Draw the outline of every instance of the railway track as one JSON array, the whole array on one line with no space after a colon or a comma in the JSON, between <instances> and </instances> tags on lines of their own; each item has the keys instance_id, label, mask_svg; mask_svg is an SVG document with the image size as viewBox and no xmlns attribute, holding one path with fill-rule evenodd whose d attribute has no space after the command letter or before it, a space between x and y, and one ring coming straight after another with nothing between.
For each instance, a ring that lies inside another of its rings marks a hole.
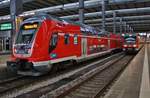
<instances>
[{"instance_id":1,"label":"railway track","mask_svg":"<svg viewBox=\"0 0 150 98\"><path fill-rule=\"evenodd\" d=\"M9 72L6 66L6 65L3 64L2 66L0 63L0 81L3 80L8 80L6 79L18 76L15 74L11 74L13 73Z\"/></svg>"},{"instance_id":2,"label":"railway track","mask_svg":"<svg viewBox=\"0 0 150 98\"><path fill-rule=\"evenodd\" d=\"M92 72L92 71L81 77L79 78L81 79L75 80L73 81L64 86L57 89L51 92L46 95L41 96L41 98L96 98L103 94L103 93L109 84L112 83L112 82L126 66L132 60L133 56L129 55L130 56L125 56L123 57L121 56L116 59L117 60L112 60L104 65L106 66L102 68L96 69Z\"/></svg>"},{"instance_id":3,"label":"railway track","mask_svg":"<svg viewBox=\"0 0 150 98\"><path fill-rule=\"evenodd\" d=\"M48 75L40 77L27 77L20 79L14 80L16 81L12 81L5 83L4 82L2 86L0 83L0 97L6 98L19 97L17 98L29 98L30 96L27 95L32 95L36 94L35 95L36 96L32 98L37 98L37 96L39 97L43 94L45 94L58 88L70 82L80 76L81 76L89 71L94 68L98 66L100 66L109 61L123 54L124 53L119 53L111 56L97 61L86 66L79 66L78 68L74 69L74 68L70 70L70 69L66 71L58 72L57 74L53 75ZM37 93L35 93L39 91L42 93ZM97 65L97 63L101 64L101 65ZM41 90L42 90L44 91L41 92ZM26 95L29 96L27 97L26 96Z\"/></svg>"},{"instance_id":4,"label":"railway track","mask_svg":"<svg viewBox=\"0 0 150 98\"><path fill-rule=\"evenodd\" d=\"M12 91L25 85L35 82L36 79L33 79L32 77L20 76L16 77L18 76L11 78L10 78L7 80L2 80L0 83L0 95L5 94L7 92Z\"/></svg>"},{"instance_id":5,"label":"railway track","mask_svg":"<svg viewBox=\"0 0 150 98\"><path fill-rule=\"evenodd\" d=\"M4 84L5 83L6 83L17 80L18 79L24 77L22 76L12 76L14 77L10 77L3 79L0 80L0 85Z\"/></svg>"},{"instance_id":6,"label":"railway track","mask_svg":"<svg viewBox=\"0 0 150 98\"><path fill-rule=\"evenodd\" d=\"M22 94L16 97L19 98L27 98L31 97L34 98L38 98L43 95L47 94L49 92L57 90L57 88L62 87L64 85L66 85L71 82L81 77L92 70L93 69L98 68L96 67L101 67L101 70L106 67L110 65L109 64L113 63L114 62L118 61L118 59L119 58L120 58L124 57L121 55L123 55L122 53L117 55L116 55L103 60L89 66L90 67L84 68L85 69L79 71L76 73L71 75L56 82L48 85L46 86L41 87L35 90L33 90L27 93ZM106 66L103 64L107 63L108 65ZM119 57L117 58L115 57Z\"/></svg>"},{"instance_id":7,"label":"railway track","mask_svg":"<svg viewBox=\"0 0 150 98\"><path fill-rule=\"evenodd\" d=\"M105 69L101 72L97 74L96 75L96 76L92 78L78 87L72 92L68 94L65 96L62 97L66 98L84 98L82 97L87 98L97 98L101 93L102 95L103 89L104 91L106 87L107 89L107 85L111 83L114 79L120 70L127 65L129 60L131 60L132 56L126 56L126 57L119 59L121 60L115 63L111 66L106 69ZM121 64L125 66L120 66L118 65L122 65ZM118 68L115 68L116 67Z\"/></svg>"}]
</instances>

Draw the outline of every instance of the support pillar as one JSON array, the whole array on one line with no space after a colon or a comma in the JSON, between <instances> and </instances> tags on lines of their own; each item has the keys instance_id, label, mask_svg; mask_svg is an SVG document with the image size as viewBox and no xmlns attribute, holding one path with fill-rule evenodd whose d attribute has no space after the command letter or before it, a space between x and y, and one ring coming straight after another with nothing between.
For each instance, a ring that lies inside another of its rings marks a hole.
<instances>
[{"instance_id":1,"label":"support pillar","mask_svg":"<svg viewBox=\"0 0 150 98\"><path fill-rule=\"evenodd\" d=\"M127 29L126 22L124 24L124 33L127 33Z\"/></svg>"},{"instance_id":2,"label":"support pillar","mask_svg":"<svg viewBox=\"0 0 150 98\"><path fill-rule=\"evenodd\" d=\"M122 34L122 18L120 18L120 34Z\"/></svg>"},{"instance_id":3,"label":"support pillar","mask_svg":"<svg viewBox=\"0 0 150 98\"><path fill-rule=\"evenodd\" d=\"M11 37L11 45L13 43L13 39L16 32L16 27L17 29L16 24L16 20L19 14L21 14L23 9L23 5L22 0L10 0L10 12L12 24L12 28ZM12 48L12 45L11 46Z\"/></svg>"},{"instance_id":4,"label":"support pillar","mask_svg":"<svg viewBox=\"0 0 150 98\"><path fill-rule=\"evenodd\" d=\"M127 33L130 33L129 29L129 25L127 25Z\"/></svg>"},{"instance_id":5,"label":"support pillar","mask_svg":"<svg viewBox=\"0 0 150 98\"><path fill-rule=\"evenodd\" d=\"M84 0L79 0L79 20L82 25L84 22Z\"/></svg>"},{"instance_id":6,"label":"support pillar","mask_svg":"<svg viewBox=\"0 0 150 98\"><path fill-rule=\"evenodd\" d=\"M105 17L105 13L106 15L105 10L106 10L105 7L106 7L105 0L102 0L101 2L102 6L101 4L102 8L102 31L104 34L105 30L105 21L106 23Z\"/></svg>"},{"instance_id":7,"label":"support pillar","mask_svg":"<svg viewBox=\"0 0 150 98\"><path fill-rule=\"evenodd\" d=\"M129 24L129 31L131 34L131 28Z\"/></svg>"},{"instance_id":8,"label":"support pillar","mask_svg":"<svg viewBox=\"0 0 150 98\"><path fill-rule=\"evenodd\" d=\"M116 31L116 13L117 12L113 11L113 32L115 35Z\"/></svg>"}]
</instances>

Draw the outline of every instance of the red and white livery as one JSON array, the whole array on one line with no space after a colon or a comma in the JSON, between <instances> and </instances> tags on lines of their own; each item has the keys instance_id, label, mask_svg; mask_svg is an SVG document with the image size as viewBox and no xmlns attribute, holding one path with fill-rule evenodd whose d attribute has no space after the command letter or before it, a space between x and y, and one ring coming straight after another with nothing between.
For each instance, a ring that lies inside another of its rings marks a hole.
<instances>
[{"instance_id":1,"label":"red and white livery","mask_svg":"<svg viewBox=\"0 0 150 98\"><path fill-rule=\"evenodd\" d=\"M123 47L123 51L133 53L139 52L138 51L141 47L140 43L140 39L138 35L139 34L127 34L129 33L125 34L122 35L124 39Z\"/></svg>"},{"instance_id":2,"label":"red and white livery","mask_svg":"<svg viewBox=\"0 0 150 98\"><path fill-rule=\"evenodd\" d=\"M51 71L55 64L66 62L68 61L79 62L83 61L103 55L111 52L117 49L121 49L122 47L122 42L123 42L120 36L115 34L103 35L104 36L98 35L97 31L93 28L89 26L72 23L64 20L55 18L51 16L45 14L43 15L38 15L33 17L26 20L21 24L20 29L16 36L13 46L13 52L11 61L7 62L8 69L19 74L26 75L30 75L37 76Z\"/></svg>"}]
</instances>

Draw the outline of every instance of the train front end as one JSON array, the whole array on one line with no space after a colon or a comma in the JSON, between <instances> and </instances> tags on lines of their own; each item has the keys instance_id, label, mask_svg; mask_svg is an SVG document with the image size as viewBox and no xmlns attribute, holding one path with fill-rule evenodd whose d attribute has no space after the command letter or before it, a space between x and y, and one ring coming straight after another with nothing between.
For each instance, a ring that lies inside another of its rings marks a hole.
<instances>
[{"instance_id":1,"label":"train front end","mask_svg":"<svg viewBox=\"0 0 150 98\"><path fill-rule=\"evenodd\" d=\"M124 38L123 50L126 52L135 53L139 50L139 47L138 36L135 35L137 34L127 34L123 36Z\"/></svg>"},{"instance_id":2,"label":"train front end","mask_svg":"<svg viewBox=\"0 0 150 98\"><path fill-rule=\"evenodd\" d=\"M13 52L11 61L8 61L7 64L8 69L13 72L17 74L26 75L34 76L38 76L47 72L51 69L51 65L49 64L49 60L47 48L48 47L46 43L47 38L44 37L46 37L45 35L47 31L46 25L47 25L44 19L38 18L32 18L23 22L17 35L16 36L15 40L13 44ZM44 45L42 44L43 42L44 44Z\"/></svg>"}]
</instances>

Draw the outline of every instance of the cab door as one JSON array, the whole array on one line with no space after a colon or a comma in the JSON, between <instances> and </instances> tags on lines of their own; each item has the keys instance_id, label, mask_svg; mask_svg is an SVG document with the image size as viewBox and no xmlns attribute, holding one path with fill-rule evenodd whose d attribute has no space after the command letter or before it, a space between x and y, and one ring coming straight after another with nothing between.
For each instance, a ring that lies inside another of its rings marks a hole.
<instances>
[{"instance_id":1,"label":"cab door","mask_svg":"<svg viewBox=\"0 0 150 98\"><path fill-rule=\"evenodd\" d=\"M87 38L82 38L81 43L82 52L82 56L86 56L87 54Z\"/></svg>"}]
</instances>

